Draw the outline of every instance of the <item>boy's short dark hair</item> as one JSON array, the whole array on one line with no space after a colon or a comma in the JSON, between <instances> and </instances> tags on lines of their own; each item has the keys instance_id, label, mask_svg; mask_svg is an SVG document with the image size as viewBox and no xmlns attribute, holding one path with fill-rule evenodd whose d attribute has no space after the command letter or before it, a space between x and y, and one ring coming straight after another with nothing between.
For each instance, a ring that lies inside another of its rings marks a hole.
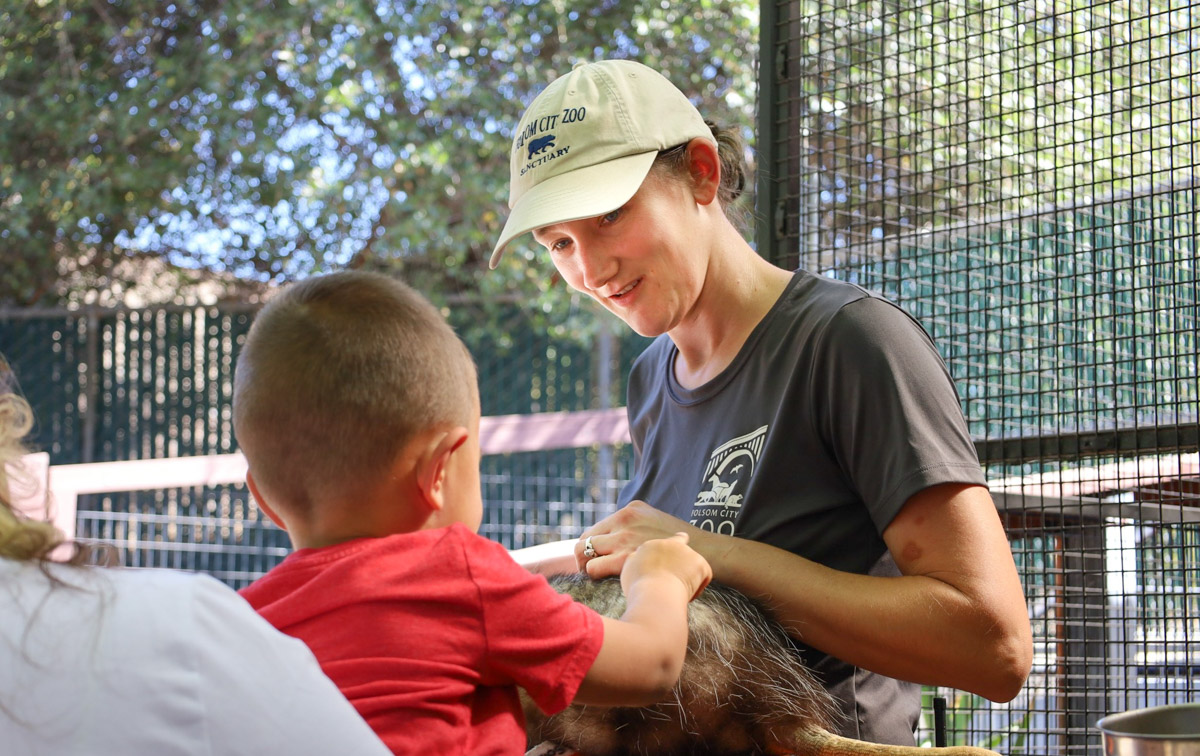
<instances>
[{"instance_id":1,"label":"boy's short dark hair","mask_svg":"<svg viewBox=\"0 0 1200 756\"><path fill-rule=\"evenodd\" d=\"M235 374L234 419L235 434L261 489L271 492L277 506L307 509L314 501L350 495L384 471L414 434L438 426L470 425L478 415L477 374L469 352L432 303L408 285L382 274L346 271L315 277L287 286L259 312L241 350Z\"/></svg>"}]
</instances>

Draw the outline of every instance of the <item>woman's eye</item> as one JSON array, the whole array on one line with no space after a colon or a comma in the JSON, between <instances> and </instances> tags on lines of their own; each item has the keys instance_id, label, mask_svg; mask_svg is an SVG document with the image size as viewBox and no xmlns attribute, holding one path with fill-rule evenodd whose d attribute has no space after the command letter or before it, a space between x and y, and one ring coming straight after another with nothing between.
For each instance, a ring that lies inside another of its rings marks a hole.
<instances>
[{"instance_id":1,"label":"woman's eye","mask_svg":"<svg viewBox=\"0 0 1200 756\"><path fill-rule=\"evenodd\" d=\"M601 225L611 224L617 220L623 209L619 208L606 214L601 217Z\"/></svg>"},{"instance_id":2,"label":"woman's eye","mask_svg":"<svg viewBox=\"0 0 1200 756\"><path fill-rule=\"evenodd\" d=\"M569 245L569 241L566 239L560 239L550 244L549 248L551 252L559 252L565 249Z\"/></svg>"}]
</instances>

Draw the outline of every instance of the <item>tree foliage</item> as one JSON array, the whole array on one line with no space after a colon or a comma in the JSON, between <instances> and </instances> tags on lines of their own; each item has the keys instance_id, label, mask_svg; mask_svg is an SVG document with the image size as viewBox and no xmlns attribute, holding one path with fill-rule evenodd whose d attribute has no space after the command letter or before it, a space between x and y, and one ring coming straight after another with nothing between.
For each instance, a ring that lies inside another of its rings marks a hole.
<instances>
[{"instance_id":1,"label":"tree foliage","mask_svg":"<svg viewBox=\"0 0 1200 756\"><path fill-rule=\"evenodd\" d=\"M874 0L846 4L827 0L795 0L785 5L795 37L789 40L786 88L796 120L790 135L804 138L794 181L803 182L801 217L810 250L834 251L978 219L980 214L1012 217L1052 205L1083 204L1146 189L1147 185L1190 184L1193 180L1178 168L1194 163L1193 49L1197 6L1158 0L1141 3L1083 3L1064 0L959 0L951 3L911 4Z\"/></svg>"},{"instance_id":2,"label":"tree foliage","mask_svg":"<svg viewBox=\"0 0 1200 756\"><path fill-rule=\"evenodd\" d=\"M643 0L530 0L486 4L385 0L101 0L55 3L33 0L0 15L0 214L0 244L6 263L0 275L0 301L30 305L61 300L63 271L78 267L105 276L117 260L139 250L165 255L176 265L214 269L266 281L281 281L342 266L394 268L441 300L469 294L559 304L551 268L531 249L517 244L499 271L486 272L491 246L506 216L508 147L519 113L536 91L580 60L627 56L657 67L691 95L709 118L750 126L756 54L757 5L741 0L672 3Z\"/></svg>"}]
</instances>

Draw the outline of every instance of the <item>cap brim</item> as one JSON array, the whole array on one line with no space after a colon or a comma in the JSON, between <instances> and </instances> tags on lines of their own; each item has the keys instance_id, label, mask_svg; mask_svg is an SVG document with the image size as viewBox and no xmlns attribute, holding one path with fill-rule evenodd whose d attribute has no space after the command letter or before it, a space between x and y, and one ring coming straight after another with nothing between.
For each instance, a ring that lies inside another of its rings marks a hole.
<instances>
[{"instance_id":1,"label":"cap brim","mask_svg":"<svg viewBox=\"0 0 1200 756\"><path fill-rule=\"evenodd\" d=\"M614 159L546 179L529 190L512 209L490 259L489 268L496 268L508 244L520 235L546 226L605 214L620 207L630 200L640 187L658 154L657 150Z\"/></svg>"}]
</instances>

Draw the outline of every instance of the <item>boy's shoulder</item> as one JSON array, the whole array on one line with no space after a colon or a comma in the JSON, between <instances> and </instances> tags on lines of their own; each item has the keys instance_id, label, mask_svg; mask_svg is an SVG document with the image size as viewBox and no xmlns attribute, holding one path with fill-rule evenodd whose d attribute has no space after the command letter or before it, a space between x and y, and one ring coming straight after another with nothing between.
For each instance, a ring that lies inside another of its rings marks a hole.
<instances>
[{"instance_id":1,"label":"boy's shoulder","mask_svg":"<svg viewBox=\"0 0 1200 756\"><path fill-rule=\"evenodd\" d=\"M578 615L587 608L551 587L544 576L527 571L502 545L458 524L443 528L353 541L322 548L298 551L240 592L244 600L282 631L319 624L339 634L346 630L344 622L332 619L360 607L388 607L391 614L408 618L420 613L423 622L436 623L452 616L456 623L486 628L485 632L515 637L530 636L529 620L544 622L551 615L565 617L564 624L581 622Z\"/></svg>"},{"instance_id":2,"label":"boy's shoulder","mask_svg":"<svg viewBox=\"0 0 1200 756\"><path fill-rule=\"evenodd\" d=\"M238 591L242 597L256 605L275 597L296 592L316 583L353 585L365 582L416 575L469 575L484 570L505 572L509 567L521 570L503 546L474 532L461 524L456 523L446 527L402 533L381 537L365 537L323 547L298 549L258 579Z\"/></svg>"}]
</instances>

